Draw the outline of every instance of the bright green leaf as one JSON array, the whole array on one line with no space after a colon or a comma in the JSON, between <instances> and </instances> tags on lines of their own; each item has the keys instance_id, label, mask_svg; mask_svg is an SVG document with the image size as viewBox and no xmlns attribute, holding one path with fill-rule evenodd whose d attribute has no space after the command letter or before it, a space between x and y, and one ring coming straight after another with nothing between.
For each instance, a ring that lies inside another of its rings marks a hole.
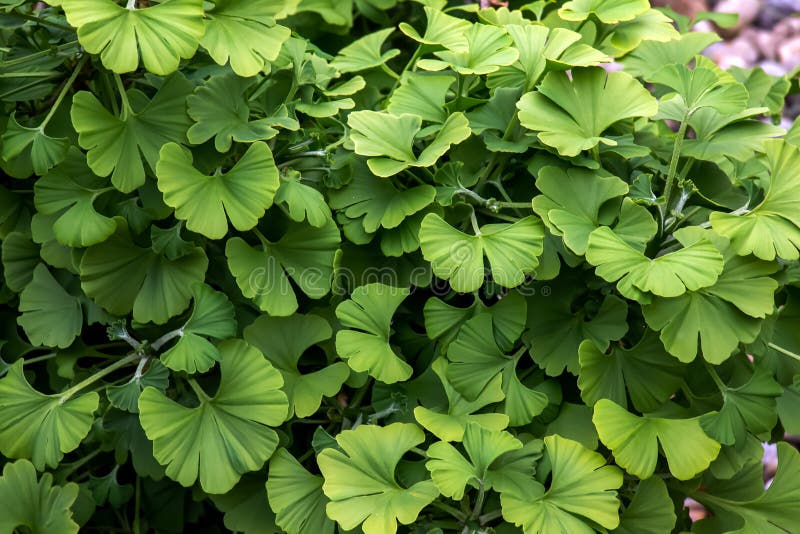
<instances>
[{"instance_id":1,"label":"bright green leaf","mask_svg":"<svg viewBox=\"0 0 800 534\"><path fill-rule=\"evenodd\" d=\"M325 508L328 501L322 491L323 478L310 473L285 449L281 448L273 455L269 465L269 475L266 485L270 505L277 515L276 523L290 534L302 534L308 532L323 534L334 534L335 523L326 516Z\"/></svg>"},{"instance_id":2,"label":"bright green leaf","mask_svg":"<svg viewBox=\"0 0 800 534\"><path fill-rule=\"evenodd\" d=\"M20 294L19 311L23 313L18 317L17 322L23 329L33 345L66 348L80 335L83 323L83 315L79 299L66 291L52 275L44 264L39 263L34 270L32 280Z\"/></svg>"}]
</instances>

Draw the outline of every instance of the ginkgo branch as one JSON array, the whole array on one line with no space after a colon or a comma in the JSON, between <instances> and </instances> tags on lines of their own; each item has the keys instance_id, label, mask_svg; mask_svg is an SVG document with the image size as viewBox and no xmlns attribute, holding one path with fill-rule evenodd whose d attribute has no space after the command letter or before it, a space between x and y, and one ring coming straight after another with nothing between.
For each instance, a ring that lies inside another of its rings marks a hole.
<instances>
[{"instance_id":1,"label":"ginkgo branch","mask_svg":"<svg viewBox=\"0 0 800 534\"><path fill-rule=\"evenodd\" d=\"M52 105L47 115L39 126L39 130L43 133L46 127L54 115L69 90L88 59L89 55L84 55L79 61L72 73L63 86L55 101Z\"/></svg>"},{"instance_id":2,"label":"ginkgo branch","mask_svg":"<svg viewBox=\"0 0 800 534\"><path fill-rule=\"evenodd\" d=\"M665 184L664 195L665 202L662 211L662 222L665 217L671 203L671 198L674 182L683 142L687 131L689 114L687 112L680 124L679 129L676 135Z\"/></svg>"},{"instance_id":3,"label":"ginkgo branch","mask_svg":"<svg viewBox=\"0 0 800 534\"><path fill-rule=\"evenodd\" d=\"M771 348L777 352L784 355L796 360L800 363L800 355L797 354L771 342L766 345Z\"/></svg>"},{"instance_id":4,"label":"ginkgo branch","mask_svg":"<svg viewBox=\"0 0 800 534\"><path fill-rule=\"evenodd\" d=\"M165 344L171 340L177 337L183 337L184 333L183 327L168 332L157 339L151 344L153 350L158 350Z\"/></svg>"}]
</instances>

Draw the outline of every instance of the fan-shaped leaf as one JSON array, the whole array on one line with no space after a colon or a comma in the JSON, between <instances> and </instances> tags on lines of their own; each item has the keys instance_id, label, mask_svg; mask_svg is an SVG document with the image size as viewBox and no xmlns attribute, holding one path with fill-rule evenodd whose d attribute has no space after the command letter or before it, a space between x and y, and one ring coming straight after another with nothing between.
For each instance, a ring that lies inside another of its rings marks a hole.
<instances>
[{"instance_id":1,"label":"fan-shaped leaf","mask_svg":"<svg viewBox=\"0 0 800 534\"><path fill-rule=\"evenodd\" d=\"M564 3L557 13L562 19L572 21L583 21L593 15L602 22L608 24L613 24L624 21L630 20L649 9L651 5L645 0L571 0Z\"/></svg>"},{"instance_id":2,"label":"fan-shaped leaf","mask_svg":"<svg viewBox=\"0 0 800 534\"><path fill-rule=\"evenodd\" d=\"M174 143L167 144L162 148L156 170L159 188L164 194L164 202L175 208L175 218L187 221L187 228L213 239L220 239L226 235L228 228L226 215L237 230L243 231L252 229L270 206L280 183L279 174L268 146L261 141L250 145L245 153L228 172L211 176L204 175L192 166L193 159L191 153Z\"/></svg>"},{"instance_id":3,"label":"fan-shaped leaf","mask_svg":"<svg viewBox=\"0 0 800 534\"><path fill-rule=\"evenodd\" d=\"M49 169L58 164L66 157L70 141L66 138L55 138L47 135L42 127L32 128L21 126L17 121L13 111L2 135L0 146L0 156L6 163L5 170L12 176L18 178L26 178L34 173L40 176L46 174Z\"/></svg>"},{"instance_id":4,"label":"fan-shaped leaf","mask_svg":"<svg viewBox=\"0 0 800 534\"><path fill-rule=\"evenodd\" d=\"M147 436L153 442L155 458L164 466L169 477L186 487L191 486L199 478L203 490L209 493L225 493L233 487L244 473L260 469L278 445L278 436L271 427L281 425L287 414L287 398L279 389L282 384L281 376L257 350L240 340L228 340L220 344L222 359L220 363L221 382L216 394L210 398L204 392L198 392L200 404L195 409L182 406L152 387L145 388L139 399L140 420Z\"/></svg>"},{"instance_id":5,"label":"fan-shaped leaf","mask_svg":"<svg viewBox=\"0 0 800 534\"><path fill-rule=\"evenodd\" d=\"M158 75L168 75L177 69L181 58L189 58L194 55L205 29L203 18L203 4L201 0L167 0L156 5L142 8L120 6L112 0L62 0L62 7L70 24L78 29L78 37L81 44L89 53L99 54L105 67L117 73L131 72L137 69L140 55L146 69Z\"/></svg>"},{"instance_id":6,"label":"fan-shaped leaf","mask_svg":"<svg viewBox=\"0 0 800 534\"><path fill-rule=\"evenodd\" d=\"M17 360L10 368L7 375L0 379L0 451L5 456L11 458L29 458L39 471L47 467L56 468L65 454L76 449L89 432L94 420L93 414L99 403L99 396L95 391L75 398L67 398L62 395L46 395L34 390L25 377L21 360ZM0 508L6 501L0 499ZM0 523L4 516L0 514Z\"/></svg>"},{"instance_id":7,"label":"fan-shaped leaf","mask_svg":"<svg viewBox=\"0 0 800 534\"><path fill-rule=\"evenodd\" d=\"M368 70L385 64L394 57L400 54L400 49L391 49L381 54L380 50L390 34L394 32L394 28L387 28L376 32L368 34L354 41L339 51L338 55L331 61L331 66L344 73Z\"/></svg>"},{"instance_id":8,"label":"fan-shaped leaf","mask_svg":"<svg viewBox=\"0 0 800 534\"><path fill-rule=\"evenodd\" d=\"M269 475L266 485L270 505L277 515L276 523L290 534L300 534L311 532L322 534L333 534L335 527L334 522L326 516L325 508L328 501L322 491L323 478L310 473L285 449L281 448L273 455L269 465Z\"/></svg>"},{"instance_id":9,"label":"fan-shaped leaf","mask_svg":"<svg viewBox=\"0 0 800 534\"><path fill-rule=\"evenodd\" d=\"M497 71L500 67L512 64L519 58L519 51L511 46L513 41L505 30L498 27L482 24L474 24L463 33L466 40L465 48L450 49L433 53L439 60L422 59L417 62L417 66L425 70L439 71L449 67L461 75L482 75Z\"/></svg>"},{"instance_id":10,"label":"fan-shaped leaf","mask_svg":"<svg viewBox=\"0 0 800 534\"><path fill-rule=\"evenodd\" d=\"M25 288L20 295L19 311L23 313L17 319L18 324L22 327L33 345L65 348L71 345L76 336L80 334L83 323L83 317L80 300L66 291L52 275L44 264L39 263L34 270L32 280Z\"/></svg>"},{"instance_id":11,"label":"fan-shaped leaf","mask_svg":"<svg viewBox=\"0 0 800 534\"><path fill-rule=\"evenodd\" d=\"M378 283L357 287L353 292L350 299L338 305L336 309L336 316L345 328L336 334L336 349L338 354L355 371L368 373L382 382L391 383L408 379L412 373L412 368L395 352L390 343L392 317L399 306L411 292L407 289L394 287Z\"/></svg>"},{"instance_id":12,"label":"fan-shaped leaf","mask_svg":"<svg viewBox=\"0 0 800 534\"><path fill-rule=\"evenodd\" d=\"M408 450L424 441L424 433L414 424L395 423L386 427L362 425L353 430L345 430L335 438L342 450L327 448L318 455L318 463L324 479L323 491L331 501L327 506L327 514L343 528L349 530L361 525L365 534L396 534L398 524L410 524L416 520L421 510L435 499L439 493L431 479L420 481L407 488L400 486L395 479L395 470L400 459Z\"/></svg>"},{"instance_id":13,"label":"fan-shaped leaf","mask_svg":"<svg viewBox=\"0 0 800 534\"><path fill-rule=\"evenodd\" d=\"M109 386L106 389L106 394L111 405L119 409L132 413L139 413L138 404L139 397L143 389L147 387L152 387L163 393L167 388L169 384L169 371L158 359L150 360L146 370L139 367L129 381L125 384Z\"/></svg>"}]
</instances>

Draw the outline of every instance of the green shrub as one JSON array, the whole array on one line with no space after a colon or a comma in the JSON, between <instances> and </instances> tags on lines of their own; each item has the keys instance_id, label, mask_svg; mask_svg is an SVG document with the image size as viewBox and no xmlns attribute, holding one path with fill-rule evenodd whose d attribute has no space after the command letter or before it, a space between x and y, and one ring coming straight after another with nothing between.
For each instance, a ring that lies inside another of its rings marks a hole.
<instances>
[{"instance_id":1,"label":"green shrub","mask_svg":"<svg viewBox=\"0 0 800 534\"><path fill-rule=\"evenodd\" d=\"M776 127L793 79L735 67L725 72L699 54L717 35L686 32L692 21L637 0L512 1L512 10L439 0L133 0L119 6L115 0L1 1L0 14L0 99L8 117L2 132L0 206L3 281L0 287L0 533L141 532L401 532L648 533L778 533L800 526L800 456L783 435L800 432L800 340L797 329L800 231L800 130ZM762 484L762 441L777 442L778 472L768 490ZM683 505L688 496L708 508L709 517L693 523Z\"/></svg>"}]
</instances>

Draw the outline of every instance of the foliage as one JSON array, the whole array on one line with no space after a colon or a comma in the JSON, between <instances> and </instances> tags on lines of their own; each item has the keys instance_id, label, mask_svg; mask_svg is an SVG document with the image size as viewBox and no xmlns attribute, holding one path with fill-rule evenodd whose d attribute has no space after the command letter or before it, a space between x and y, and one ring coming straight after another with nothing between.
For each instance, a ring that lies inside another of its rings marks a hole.
<instances>
[{"instance_id":1,"label":"foliage","mask_svg":"<svg viewBox=\"0 0 800 534\"><path fill-rule=\"evenodd\" d=\"M3 0L0 8L0 243L0 534L77 532L414 533L779 533L800 526L800 454L781 437L800 431L800 340L797 329L800 276L800 126L779 128L784 97L799 90L796 78L737 68L725 72L700 54L717 35L685 32L692 22L640 0L523 1L487 8L457 0ZM778 442L778 475L765 490L759 442ZM708 507L711 516L694 523L682 505L688 496Z\"/></svg>"}]
</instances>

